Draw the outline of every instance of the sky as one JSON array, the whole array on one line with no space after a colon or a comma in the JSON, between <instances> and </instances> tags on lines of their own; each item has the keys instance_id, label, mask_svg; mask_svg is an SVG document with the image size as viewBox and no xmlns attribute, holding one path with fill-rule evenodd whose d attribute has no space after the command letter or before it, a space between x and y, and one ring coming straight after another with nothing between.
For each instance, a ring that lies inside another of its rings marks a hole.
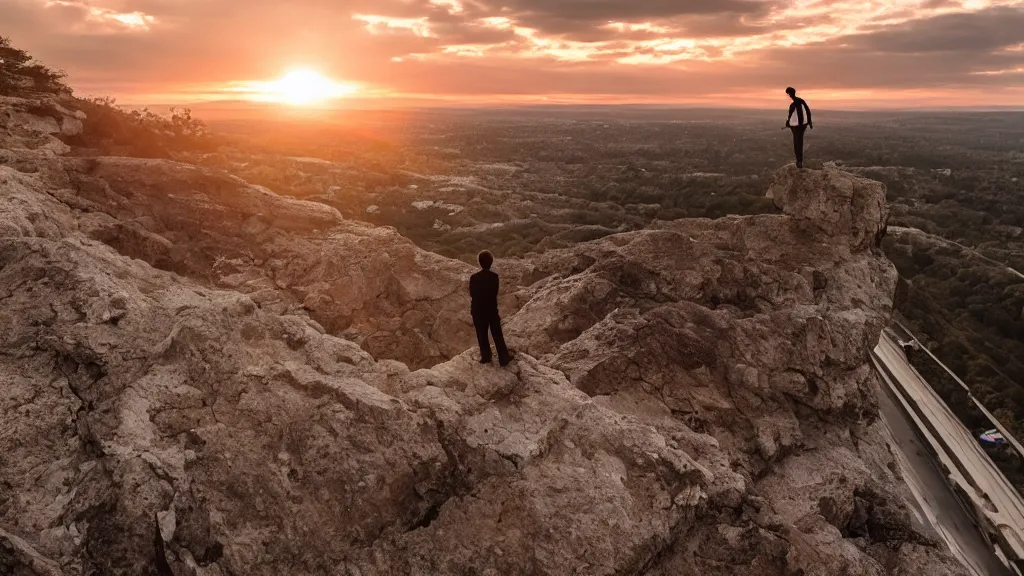
<instances>
[{"instance_id":1,"label":"sky","mask_svg":"<svg viewBox=\"0 0 1024 576\"><path fill-rule=\"evenodd\" d=\"M337 83L342 98L426 99L449 103L646 103L758 107L786 105L784 87L792 85L811 103L846 108L891 108L1024 105L1024 0L485 0L0 0L0 33L51 67L65 69L78 95L113 95L122 103L169 103L245 97L292 70L313 70Z\"/></svg>"}]
</instances>

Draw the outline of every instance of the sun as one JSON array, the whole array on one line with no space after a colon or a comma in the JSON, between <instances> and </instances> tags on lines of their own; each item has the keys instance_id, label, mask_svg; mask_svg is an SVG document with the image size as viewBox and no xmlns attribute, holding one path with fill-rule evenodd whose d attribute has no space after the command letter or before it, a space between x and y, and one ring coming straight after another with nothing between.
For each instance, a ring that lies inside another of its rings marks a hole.
<instances>
[{"instance_id":1,"label":"sun","mask_svg":"<svg viewBox=\"0 0 1024 576\"><path fill-rule=\"evenodd\" d=\"M312 70L301 69L289 72L279 79L271 83L272 89L280 95L286 102L294 104L307 104L313 102L326 100L350 94L354 91L354 87L338 83Z\"/></svg>"},{"instance_id":2,"label":"sun","mask_svg":"<svg viewBox=\"0 0 1024 576\"><path fill-rule=\"evenodd\" d=\"M314 70L305 68L292 70L275 80L238 83L231 91L243 93L248 100L284 103L299 106L303 106L349 96L358 90L358 86L336 81Z\"/></svg>"}]
</instances>

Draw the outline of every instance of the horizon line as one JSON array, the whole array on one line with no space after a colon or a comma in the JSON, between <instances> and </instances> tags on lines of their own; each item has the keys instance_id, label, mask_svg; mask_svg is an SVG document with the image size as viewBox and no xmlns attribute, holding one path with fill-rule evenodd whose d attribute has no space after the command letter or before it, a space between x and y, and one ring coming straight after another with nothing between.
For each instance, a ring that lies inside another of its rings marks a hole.
<instances>
[{"instance_id":1,"label":"horizon line","mask_svg":"<svg viewBox=\"0 0 1024 576\"><path fill-rule=\"evenodd\" d=\"M703 110L757 112L778 112L779 108L772 107L732 105L726 106L705 104L663 103L614 103L528 102L516 103L512 102L485 104L476 102L459 103L434 101L429 104L425 102L397 104L384 102L368 105L373 99L346 99L332 105L316 106L296 106L273 102L261 102L237 99L231 100L200 101L181 103L117 103L117 105L132 108L158 107L163 108L188 108L194 110L226 108L272 109L297 113L424 110L497 110L562 109L622 109L681 110L698 111ZM872 107L816 107L815 111L851 113L878 112L1024 112L1024 105L956 105ZM357 105L345 105L345 101Z\"/></svg>"}]
</instances>

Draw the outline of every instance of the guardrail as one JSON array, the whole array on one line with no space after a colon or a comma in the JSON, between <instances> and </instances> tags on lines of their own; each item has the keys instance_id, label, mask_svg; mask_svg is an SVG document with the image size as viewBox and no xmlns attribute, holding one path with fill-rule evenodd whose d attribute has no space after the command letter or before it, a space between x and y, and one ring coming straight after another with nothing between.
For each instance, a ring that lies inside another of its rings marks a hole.
<instances>
[{"instance_id":1,"label":"guardrail","mask_svg":"<svg viewBox=\"0 0 1024 576\"><path fill-rule=\"evenodd\" d=\"M918 349L922 350L950 376L967 392L968 396L976 406L992 423L995 427L1011 445L1017 453L1019 457L1024 458L1024 447L1010 432L973 394L969 386L962 380L924 345L915 336L904 324L895 319L894 323L907 335Z\"/></svg>"}]
</instances>

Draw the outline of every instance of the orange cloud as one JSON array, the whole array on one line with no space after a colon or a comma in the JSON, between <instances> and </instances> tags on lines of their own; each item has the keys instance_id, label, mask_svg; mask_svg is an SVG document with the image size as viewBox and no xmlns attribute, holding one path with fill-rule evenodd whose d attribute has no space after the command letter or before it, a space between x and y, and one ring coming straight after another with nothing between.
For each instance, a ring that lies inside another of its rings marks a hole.
<instances>
[{"instance_id":1,"label":"orange cloud","mask_svg":"<svg viewBox=\"0 0 1024 576\"><path fill-rule=\"evenodd\" d=\"M415 35L423 37L431 37L432 35L429 21L426 17L414 18L398 18L376 15L355 14L352 19L364 22L366 30L373 34L380 34L391 31L408 31Z\"/></svg>"},{"instance_id":2,"label":"orange cloud","mask_svg":"<svg viewBox=\"0 0 1024 576\"><path fill-rule=\"evenodd\" d=\"M753 102L777 98L779 86L817 87L823 99L838 93L851 102L875 101L884 106L911 98L929 100L1007 102L1018 95L1024 59L1024 0L591 0L293 0L287 4L271 0L0 0L6 33L46 63L69 71L71 83L87 94L113 93L130 102L232 93L248 78L271 79L300 62L361 87L360 93L416 94L440 98L490 101L576 98L581 101Z\"/></svg>"},{"instance_id":3,"label":"orange cloud","mask_svg":"<svg viewBox=\"0 0 1024 576\"><path fill-rule=\"evenodd\" d=\"M108 8L94 6L78 0L47 0L45 4L46 8L68 8L81 11L85 14L84 26L78 28L82 31L95 32L140 31L147 31L157 22L156 18L141 11L121 12Z\"/></svg>"}]
</instances>

